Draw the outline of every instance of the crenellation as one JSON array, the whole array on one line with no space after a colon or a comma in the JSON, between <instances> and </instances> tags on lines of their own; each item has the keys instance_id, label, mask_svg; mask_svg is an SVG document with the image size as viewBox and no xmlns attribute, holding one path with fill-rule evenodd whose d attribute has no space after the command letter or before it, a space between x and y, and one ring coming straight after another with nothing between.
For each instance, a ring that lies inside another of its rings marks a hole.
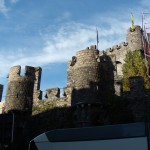
<instances>
[{"instance_id":1,"label":"crenellation","mask_svg":"<svg viewBox=\"0 0 150 150\"><path fill-rule=\"evenodd\" d=\"M10 70L8 81L9 81L8 84L6 96L5 102L6 100L6 107L5 111L7 112L12 111L28 111L30 114L32 110L33 94L34 83L35 77L33 73L33 67L26 66L25 69L25 76L20 76L20 74L21 66L14 66L16 67L12 67Z\"/></svg>"},{"instance_id":2,"label":"crenellation","mask_svg":"<svg viewBox=\"0 0 150 150\"><path fill-rule=\"evenodd\" d=\"M35 76L35 68L30 66L25 66L25 74L24 72L25 76Z\"/></svg>"},{"instance_id":3,"label":"crenellation","mask_svg":"<svg viewBox=\"0 0 150 150\"><path fill-rule=\"evenodd\" d=\"M122 47L120 45L117 45L116 49L118 50Z\"/></svg>"},{"instance_id":4,"label":"crenellation","mask_svg":"<svg viewBox=\"0 0 150 150\"><path fill-rule=\"evenodd\" d=\"M41 76L42 72L42 68L40 67L34 67L33 71L32 69L33 73L34 77L35 75L34 88L33 101L37 101L42 99L42 91L40 90Z\"/></svg>"},{"instance_id":5,"label":"crenellation","mask_svg":"<svg viewBox=\"0 0 150 150\"><path fill-rule=\"evenodd\" d=\"M46 91L45 96L46 100L53 101L59 98L60 98L60 88L56 87L57 88L52 88L46 89Z\"/></svg>"},{"instance_id":6,"label":"crenellation","mask_svg":"<svg viewBox=\"0 0 150 150\"><path fill-rule=\"evenodd\" d=\"M18 77L20 77L21 70L21 66L19 65L17 66L11 67L10 70L8 77L8 82L17 78Z\"/></svg>"},{"instance_id":7,"label":"crenellation","mask_svg":"<svg viewBox=\"0 0 150 150\"><path fill-rule=\"evenodd\" d=\"M96 50L97 49L96 45L91 45L90 48L92 50Z\"/></svg>"},{"instance_id":8,"label":"crenellation","mask_svg":"<svg viewBox=\"0 0 150 150\"><path fill-rule=\"evenodd\" d=\"M118 47L118 45L115 45L111 48L114 50L116 50Z\"/></svg>"},{"instance_id":9,"label":"crenellation","mask_svg":"<svg viewBox=\"0 0 150 150\"><path fill-rule=\"evenodd\" d=\"M126 46L125 47L128 45L127 42L122 42L121 41L120 46L122 47Z\"/></svg>"},{"instance_id":10,"label":"crenellation","mask_svg":"<svg viewBox=\"0 0 150 150\"><path fill-rule=\"evenodd\" d=\"M105 51L107 55L110 55L111 54L110 51L111 53L110 49L112 48L107 48Z\"/></svg>"},{"instance_id":11,"label":"crenellation","mask_svg":"<svg viewBox=\"0 0 150 150\"><path fill-rule=\"evenodd\" d=\"M134 122L138 121L143 122L150 113L149 111L150 105L149 99L150 95L150 90L144 88L144 78L139 76L129 77L130 91L126 92L123 92L122 85L122 67L127 51L142 50L141 38L142 36L141 28L137 25L134 31L128 30L127 33L127 38L126 42L122 42L121 44L112 46L112 48L108 48L104 51L98 51L96 45L93 45L77 52L68 63L67 72L67 84L63 91L63 97L60 96L60 88L56 87L46 89L45 99L42 100L42 92L40 89L40 85L42 70L43 69L39 67L25 66L25 76L20 76L21 66L15 66L10 69L8 80L8 84L5 102L5 113L14 112L20 112L15 114L28 114L26 116L31 119L32 124L29 124L26 129L26 123L28 123L28 119L24 119L22 115L23 120L19 121L19 125L23 123L23 128L19 129L23 131L32 130L37 134L37 130L40 130L40 133L52 129L60 127L60 128L69 127L79 127L97 125L113 124ZM0 83L0 99L1 101L3 87ZM29 128L34 125L35 128ZM33 110L32 117L30 116ZM41 118L42 122L39 121Z\"/></svg>"}]
</instances>

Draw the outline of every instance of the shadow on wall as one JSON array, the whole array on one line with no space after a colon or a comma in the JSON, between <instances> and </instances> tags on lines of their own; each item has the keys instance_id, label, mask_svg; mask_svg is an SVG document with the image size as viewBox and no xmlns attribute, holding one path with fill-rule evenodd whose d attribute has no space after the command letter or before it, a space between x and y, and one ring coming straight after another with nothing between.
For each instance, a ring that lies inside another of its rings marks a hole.
<instances>
[{"instance_id":1,"label":"shadow on wall","mask_svg":"<svg viewBox=\"0 0 150 150\"><path fill-rule=\"evenodd\" d=\"M104 53L102 54L104 55L100 56L100 62L101 70L100 68L101 83L100 88L101 88L100 90L102 94L101 95L102 98L104 103L106 103L108 99L109 99L115 94L114 83L114 74L116 70L114 65L112 61L112 58Z\"/></svg>"},{"instance_id":2,"label":"shadow on wall","mask_svg":"<svg viewBox=\"0 0 150 150\"><path fill-rule=\"evenodd\" d=\"M44 132L49 130L65 128L69 128L73 127L73 121L72 108L70 107L58 107L60 108L55 108L48 110L45 111L39 114L32 116L31 117L30 121L29 121L27 126L29 133L32 133L32 137L34 137Z\"/></svg>"}]
</instances>

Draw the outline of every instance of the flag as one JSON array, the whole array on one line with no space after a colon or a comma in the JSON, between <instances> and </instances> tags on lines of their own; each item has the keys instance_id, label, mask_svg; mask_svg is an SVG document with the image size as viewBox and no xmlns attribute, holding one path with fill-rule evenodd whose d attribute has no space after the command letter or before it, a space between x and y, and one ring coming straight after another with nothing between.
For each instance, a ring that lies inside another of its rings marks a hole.
<instances>
[{"instance_id":1,"label":"flag","mask_svg":"<svg viewBox=\"0 0 150 150\"><path fill-rule=\"evenodd\" d=\"M134 18L132 13L131 16L132 25L131 26L132 30L135 30L134 22Z\"/></svg>"}]
</instances>

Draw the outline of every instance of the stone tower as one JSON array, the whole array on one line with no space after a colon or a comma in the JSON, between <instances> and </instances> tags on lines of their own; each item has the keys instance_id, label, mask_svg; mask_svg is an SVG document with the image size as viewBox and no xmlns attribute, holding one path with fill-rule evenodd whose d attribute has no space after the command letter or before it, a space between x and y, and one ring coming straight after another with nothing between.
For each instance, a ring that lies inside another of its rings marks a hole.
<instances>
[{"instance_id":1,"label":"stone tower","mask_svg":"<svg viewBox=\"0 0 150 150\"><path fill-rule=\"evenodd\" d=\"M97 57L99 53L99 52L94 46L92 47L91 45L90 49L82 50L77 52L76 57L76 62L73 67L73 79L74 85L72 95L73 96L72 105L75 105L79 103L86 103L90 104L92 103L96 103L100 102L98 94L99 93L100 75L100 65L98 61L97 62Z\"/></svg>"},{"instance_id":2,"label":"stone tower","mask_svg":"<svg viewBox=\"0 0 150 150\"><path fill-rule=\"evenodd\" d=\"M2 99L3 88L3 85L0 84L0 103Z\"/></svg>"},{"instance_id":3,"label":"stone tower","mask_svg":"<svg viewBox=\"0 0 150 150\"><path fill-rule=\"evenodd\" d=\"M129 48L129 50L133 51L136 50L143 50L142 37L142 30L140 26L135 26L135 30L132 31L131 29L128 29L127 34L127 38L126 36Z\"/></svg>"},{"instance_id":4,"label":"stone tower","mask_svg":"<svg viewBox=\"0 0 150 150\"><path fill-rule=\"evenodd\" d=\"M99 51L97 50L95 45L92 45L90 48L86 48L85 50L78 51L75 56L72 57L72 61L70 63L69 61L70 65L68 68L68 85L67 83L68 89L70 86L71 92L71 106L75 108L75 118L76 118L75 122L75 126L79 127L84 126L89 126L93 124L94 120L93 115L96 119L96 114L95 116L92 114L97 108L101 106L100 91L100 64L98 61Z\"/></svg>"},{"instance_id":5,"label":"stone tower","mask_svg":"<svg viewBox=\"0 0 150 150\"><path fill-rule=\"evenodd\" d=\"M27 112L31 113L32 112L33 94L34 85L35 75L35 69L34 67L26 66L25 69L25 74L24 76L20 76L21 66L15 66L10 69L8 80L8 85L7 90L5 103L6 108L6 112L13 111L20 111Z\"/></svg>"}]
</instances>

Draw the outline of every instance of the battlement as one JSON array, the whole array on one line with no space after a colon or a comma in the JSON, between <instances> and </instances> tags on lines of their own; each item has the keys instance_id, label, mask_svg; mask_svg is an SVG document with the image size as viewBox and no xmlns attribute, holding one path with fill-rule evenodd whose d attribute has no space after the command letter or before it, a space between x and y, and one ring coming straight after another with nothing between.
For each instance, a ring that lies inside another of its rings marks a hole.
<instances>
[{"instance_id":1,"label":"battlement","mask_svg":"<svg viewBox=\"0 0 150 150\"><path fill-rule=\"evenodd\" d=\"M26 111L31 112L32 110L33 97L33 93L38 92L36 93L40 93L37 91L39 88L39 73L37 74L37 78L36 76L36 72L39 68L38 69L30 66L25 66L25 71L24 76L22 76L20 75L21 71L21 66L18 65L18 66L11 67L10 70L8 80L8 84L6 96L6 111L11 111L15 110L22 111ZM35 86L35 91L34 89Z\"/></svg>"},{"instance_id":2,"label":"battlement","mask_svg":"<svg viewBox=\"0 0 150 150\"><path fill-rule=\"evenodd\" d=\"M136 25L134 30L133 30L130 28L128 28L127 33L130 32L141 32L142 30L141 26L137 25Z\"/></svg>"},{"instance_id":3,"label":"battlement","mask_svg":"<svg viewBox=\"0 0 150 150\"><path fill-rule=\"evenodd\" d=\"M60 98L60 88L56 87L58 88L52 88L46 89L45 99L46 98L50 100L57 99L55 98Z\"/></svg>"},{"instance_id":4,"label":"battlement","mask_svg":"<svg viewBox=\"0 0 150 150\"><path fill-rule=\"evenodd\" d=\"M126 42L121 42L120 44L112 46L111 48L107 48L106 50L103 51L108 55L116 54L120 51L125 50L128 48L128 43Z\"/></svg>"},{"instance_id":5,"label":"battlement","mask_svg":"<svg viewBox=\"0 0 150 150\"><path fill-rule=\"evenodd\" d=\"M93 63L97 62L96 56L100 55L99 54L99 52L96 48L96 45L92 46L94 45L90 46L90 49L87 49L81 50L77 52L75 57L77 58L76 61L77 59L77 64L80 65L80 64L85 65L83 64L87 65L88 64L89 65Z\"/></svg>"},{"instance_id":6,"label":"battlement","mask_svg":"<svg viewBox=\"0 0 150 150\"><path fill-rule=\"evenodd\" d=\"M21 74L21 67L19 64L18 66L14 66L10 68L10 70L8 78L8 82L15 80L18 80L18 78L23 77L23 78L30 77L35 77L35 68L30 66L25 66L25 71L24 76L19 75Z\"/></svg>"}]
</instances>

